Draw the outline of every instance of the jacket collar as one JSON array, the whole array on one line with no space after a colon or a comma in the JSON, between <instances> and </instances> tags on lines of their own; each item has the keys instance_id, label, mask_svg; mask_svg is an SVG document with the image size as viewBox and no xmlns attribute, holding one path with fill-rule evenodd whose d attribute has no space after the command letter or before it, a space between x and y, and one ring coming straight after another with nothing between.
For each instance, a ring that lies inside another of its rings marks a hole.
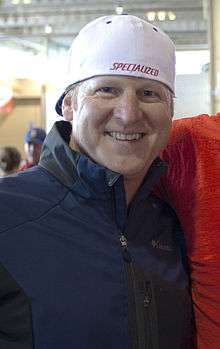
<instances>
[{"instance_id":1,"label":"jacket collar","mask_svg":"<svg viewBox=\"0 0 220 349\"><path fill-rule=\"evenodd\" d=\"M72 127L70 123L66 121L57 121L54 125L44 141L39 165L46 169L62 183L71 189L75 186L76 182L80 183L80 187L89 192L93 191L96 194L100 193L100 194L110 190L113 185L117 182L120 177L121 181L123 180L121 175L95 163L86 156L78 152L71 149L69 145ZM161 159L157 158L152 164L145 178L141 192L145 192L145 198L146 196L146 191L149 192L157 181L166 168L165 164Z\"/></svg>"}]
</instances>

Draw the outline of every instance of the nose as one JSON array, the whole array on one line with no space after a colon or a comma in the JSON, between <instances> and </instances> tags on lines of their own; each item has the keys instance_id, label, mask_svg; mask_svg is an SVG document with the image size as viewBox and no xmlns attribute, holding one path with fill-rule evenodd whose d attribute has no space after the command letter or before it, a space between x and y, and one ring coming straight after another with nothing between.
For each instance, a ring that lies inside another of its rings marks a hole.
<instances>
[{"instance_id":1,"label":"nose","mask_svg":"<svg viewBox=\"0 0 220 349\"><path fill-rule=\"evenodd\" d=\"M125 92L117 99L115 108L114 113L115 116L120 124L126 125L130 125L134 124L138 122L142 119L142 115L143 115L141 108L141 103L138 98L135 91L131 90L127 91L123 91Z\"/></svg>"}]
</instances>

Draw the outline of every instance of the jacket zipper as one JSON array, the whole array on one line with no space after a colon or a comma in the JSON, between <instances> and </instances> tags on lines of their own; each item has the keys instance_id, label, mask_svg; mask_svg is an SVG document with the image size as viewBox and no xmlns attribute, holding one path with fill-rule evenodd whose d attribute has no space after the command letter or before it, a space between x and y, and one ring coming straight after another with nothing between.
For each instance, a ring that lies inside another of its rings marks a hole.
<instances>
[{"instance_id":1,"label":"jacket zipper","mask_svg":"<svg viewBox=\"0 0 220 349\"><path fill-rule=\"evenodd\" d=\"M119 234L119 238L122 248L122 254L124 262L124 267L127 279L128 285L128 298L129 320L129 326L130 336L132 344L132 349L156 349L160 348L156 345L152 345L151 342L154 342L153 336L155 336L156 340L158 335L157 331L151 331L152 325L151 327L152 322L151 315L148 310L148 307L150 302L146 295L149 293L145 291L145 296L142 303L138 299L137 292L137 288L134 265L133 266L132 258L128 250L128 246L126 237L123 233ZM114 191L111 191L111 198L113 203L112 208L112 216L114 221L116 221L116 213Z\"/></svg>"},{"instance_id":2,"label":"jacket zipper","mask_svg":"<svg viewBox=\"0 0 220 349\"><path fill-rule=\"evenodd\" d=\"M130 333L132 341L132 349L152 349L151 338L152 333L150 333L150 317L148 313L148 307L150 303L150 295L149 290L143 290L143 294L140 293L138 282L136 275L134 266L130 254L128 250L127 240L124 234L120 234L120 241L122 246L124 265L128 283L129 321Z\"/></svg>"}]
</instances>

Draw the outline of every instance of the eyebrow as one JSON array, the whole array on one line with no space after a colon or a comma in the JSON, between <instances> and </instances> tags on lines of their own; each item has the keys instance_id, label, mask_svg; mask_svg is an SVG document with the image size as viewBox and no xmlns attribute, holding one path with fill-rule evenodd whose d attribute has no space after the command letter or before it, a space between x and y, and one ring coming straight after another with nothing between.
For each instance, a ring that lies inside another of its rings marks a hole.
<instances>
[{"instance_id":1,"label":"eyebrow","mask_svg":"<svg viewBox=\"0 0 220 349\"><path fill-rule=\"evenodd\" d=\"M113 84L120 85L121 83L122 82L117 79L114 79L114 76L113 78L109 77L111 78L102 79L98 79L96 80L97 84ZM141 86L140 85L140 89L142 87L145 87L152 86L151 82L145 81L143 81ZM153 86L156 86L154 83Z\"/></svg>"}]
</instances>

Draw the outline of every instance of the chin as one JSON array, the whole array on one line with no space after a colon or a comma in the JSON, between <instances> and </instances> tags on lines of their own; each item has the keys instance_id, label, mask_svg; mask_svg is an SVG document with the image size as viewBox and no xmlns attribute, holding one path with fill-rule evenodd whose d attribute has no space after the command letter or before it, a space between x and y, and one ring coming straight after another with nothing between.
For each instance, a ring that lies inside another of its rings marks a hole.
<instances>
[{"instance_id":1,"label":"chin","mask_svg":"<svg viewBox=\"0 0 220 349\"><path fill-rule=\"evenodd\" d=\"M148 169L148 166L143 166L143 164L138 165L140 166L129 165L131 166L126 165L122 166L124 165L115 166L117 165L113 166L112 164L107 168L109 168L113 171L119 173L124 177L128 178L139 177L137 176L143 177L146 173Z\"/></svg>"},{"instance_id":2,"label":"chin","mask_svg":"<svg viewBox=\"0 0 220 349\"><path fill-rule=\"evenodd\" d=\"M105 158L103 155L99 157L97 156L95 160L98 163L114 172L119 173L125 177L141 176L145 175L151 163L150 159L143 158L135 156L131 157L127 156L122 156L118 157L116 156L111 158L109 154L105 154ZM107 161L105 160L108 159Z\"/></svg>"}]
</instances>

